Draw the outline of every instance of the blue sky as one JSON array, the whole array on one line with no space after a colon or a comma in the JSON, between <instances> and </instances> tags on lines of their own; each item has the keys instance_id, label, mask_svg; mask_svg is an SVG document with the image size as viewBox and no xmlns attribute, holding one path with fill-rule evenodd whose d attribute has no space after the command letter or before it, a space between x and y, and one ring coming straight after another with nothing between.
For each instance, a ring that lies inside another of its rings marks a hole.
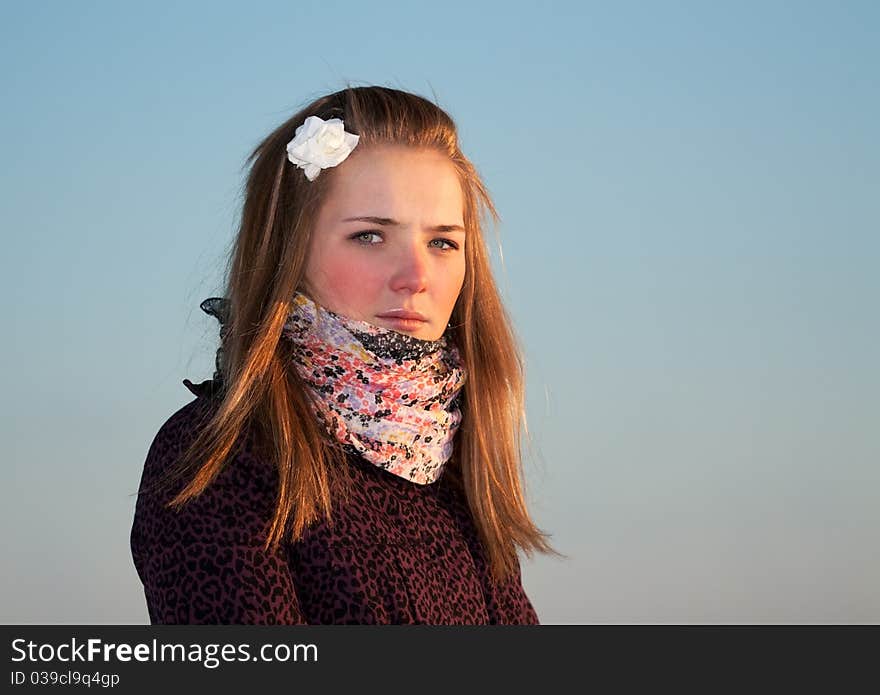
<instances>
[{"instance_id":1,"label":"blue sky","mask_svg":"<svg viewBox=\"0 0 880 695\"><path fill-rule=\"evenodd\" d=\"M206 379L212 373L218 326L197 305L218 292L241 201L244 159L256 143L305 103L348 82L404 88L436 99L457 121L464 148L484 177L502 217L494 256L500 285L528 360L528 414L535 452L525 460L533 515L569 559L523 559L523 581L543 622L875 622L880 619L880 562L876 553L880 482L878 343L880 176L879 6L868 2L571 2L521 7L507 3L323 3L3 3L1 14L4 245L1 279L5 308L2 504L8 562L0 587L2 622L143 623L148 615L127 548L135 492L149 443L165 419L192 398L180 381Z\"/></svg>"}]
</instances>

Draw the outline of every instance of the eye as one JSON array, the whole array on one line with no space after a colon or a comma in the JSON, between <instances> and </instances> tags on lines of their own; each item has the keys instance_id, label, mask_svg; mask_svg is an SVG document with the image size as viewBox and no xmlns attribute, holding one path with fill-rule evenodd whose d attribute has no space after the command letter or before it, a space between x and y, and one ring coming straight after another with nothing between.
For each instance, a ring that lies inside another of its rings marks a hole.
<instances>
[{"instance_id":1,"label":"eye","mask_svg":"<svg viewBox=\"0 0 880 695\"><path fill-rule=\"evenodd\" d=\"M365 240L365 237L376 236L381 239L381 234L376 231L362 231L364 232L359 232L351 236L350 238L364 245L373 245L379 242L373 242Z\"/></svg>"},{"instance_id":2,"label":"eye","mask_svg":"<svg viewBox=\"0 0 880 695\"><path fill-rule=\"evenodd\" d=\"M430 243L439 242L449 245L450 248L441 248L441 250L447 251L456 250L459 248L456 243L447 239L439 238L434 240Z\"/></svg>"}]
</instances>

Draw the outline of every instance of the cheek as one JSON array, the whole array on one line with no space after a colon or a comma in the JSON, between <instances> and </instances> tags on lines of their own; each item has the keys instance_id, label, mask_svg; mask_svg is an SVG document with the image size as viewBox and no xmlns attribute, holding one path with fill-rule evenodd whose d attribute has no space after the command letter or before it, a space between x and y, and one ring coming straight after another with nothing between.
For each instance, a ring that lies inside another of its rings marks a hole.
<instances>
[{"instance_id":1,"label":"cheek","mask_svg":"<svg viewBox=\"0 0 880 695\"><path fill-rule=\"evenodd\" d=\"M368 263L359 255L348 255L336 252L323 257L317 266L311 269L310 275L313 288L320 299L331 309L355 317L363 313L357 309L369 304L374 297L381 291L383 280L382 272L372 264Z\"/></svg>"},{"instance_id":2,"label":"cheek","mask_svg":"<svg viewBox=\"0 0 880 695\"><path fill-rule=\"evenodd\" d=\"M463 284L465 273L465 263L462 255L461 261L450 266L445 266L439 276L439 282L447 305L451 308L457 299Z\"/></svg>"}]
</instances>

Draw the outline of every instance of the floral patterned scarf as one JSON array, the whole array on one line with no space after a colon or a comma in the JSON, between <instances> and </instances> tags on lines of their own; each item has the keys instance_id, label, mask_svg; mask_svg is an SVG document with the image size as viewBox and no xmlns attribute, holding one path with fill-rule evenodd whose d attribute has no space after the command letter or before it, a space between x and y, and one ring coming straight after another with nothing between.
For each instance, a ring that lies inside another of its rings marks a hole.
<instances>
[{"instance_id":1,"label":"floral patterned scarf","mask_svg":"<svg viewBox=\"0 0 880 695\"><path fill-rule=\"evenodd\" d=\"M300 376L309 388L313 410L326 430L345 447L383 469L417 484L430 484L438 479L453 450L453 439L461 420L458 398L466 377L459 353L452 340L445 335L435 341L424 340L365 322L348 318L325 309L297 291L283 333L294 345L294 364Z\"/></svg>"}]
</instances>

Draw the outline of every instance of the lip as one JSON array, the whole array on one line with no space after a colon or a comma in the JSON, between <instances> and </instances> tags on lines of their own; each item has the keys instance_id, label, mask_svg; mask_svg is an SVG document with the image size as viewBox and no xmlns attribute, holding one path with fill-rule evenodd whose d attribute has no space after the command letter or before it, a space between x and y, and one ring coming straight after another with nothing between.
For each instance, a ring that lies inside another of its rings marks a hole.
<instances>
[{"instance_id":1,"label":"lip","mask_svg":"<svg viewBox=\"0 0 880 695\"><path fill-rule=\"evenodd\" d=\"M405 333L418 331L422 329L426 322L424 321L413 319L406 319L390 317L380 317L385 322L387 326L396 331Z\"/></svg>"},{"instance_id":2,"label":"lip","mask_svg":"<svg viewBox=\"0 0 880 695\"><path fill-rule=\"evenodd\" d=\"M397 309L390 311L376 315L380 318L393 319L398 319L408 321L408 322L413 321L423 322L427 321L425 316L418 312L402 309Z\"/></svg>"}]
</instances>

